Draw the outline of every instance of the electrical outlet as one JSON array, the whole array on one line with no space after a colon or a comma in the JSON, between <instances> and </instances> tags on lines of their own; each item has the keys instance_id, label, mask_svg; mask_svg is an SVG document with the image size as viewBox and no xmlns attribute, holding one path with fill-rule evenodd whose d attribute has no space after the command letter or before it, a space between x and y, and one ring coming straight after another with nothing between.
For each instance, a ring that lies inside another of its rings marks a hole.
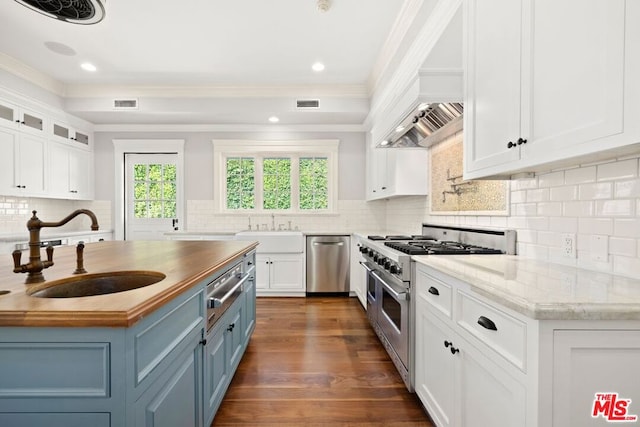
<instances>
[{"instance_id":1,"label":"electrical outlet","mask_svg":"<svg viewBox=\"0 0 640 427\"><path fill-rule=\"evenodd\" d=\"M562 253L565 258L576 258L576 235L571 233L563 233L561 237L562 239Z\"/></svg>"}]
</instances>

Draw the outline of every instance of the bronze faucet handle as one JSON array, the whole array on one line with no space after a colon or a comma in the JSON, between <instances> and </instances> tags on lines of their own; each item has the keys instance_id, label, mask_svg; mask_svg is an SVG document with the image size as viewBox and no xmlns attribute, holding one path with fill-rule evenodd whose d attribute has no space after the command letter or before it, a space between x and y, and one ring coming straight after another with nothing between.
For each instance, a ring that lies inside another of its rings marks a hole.
<instances>
[{"instance_id":1,"label":"bronze faucet handle","mask_svg":"<svg viewBox=\"0 0 640 427\"><path fill-rule=\"evenodd\" d=\"M76 248L77 262L77 267L73 274L81 274L86 273L88 272L84 269L83 262L83 254L84 246L85 248L84 242L80 241L77 246Z\"/></svg>"},{"instance_id":2,"label":"bronze faucet handle","mask_svg":"<svg viewBox=\"0 0 640 427\"><path fill-rule=\"evenodd\" d=\"M21 272L25 272L24 271L21 265L21 259L22 251L18 250L13 250L12 255L14 263L14 269L13 271L17 273Z\"/></svg>"},{"instance_id":3,"label":"bronze faucet handle","mask_svg":"<svg viewBox=\"0 0 640 427\"><path fill-rule=\"evenodd\" d=\"M43 267L46 268L50 267L50 266L54 265L53 258L54 247L52 245L48 245L46 249L47 259L48 260L43 262Z\"/></svg>"}]
</instances>

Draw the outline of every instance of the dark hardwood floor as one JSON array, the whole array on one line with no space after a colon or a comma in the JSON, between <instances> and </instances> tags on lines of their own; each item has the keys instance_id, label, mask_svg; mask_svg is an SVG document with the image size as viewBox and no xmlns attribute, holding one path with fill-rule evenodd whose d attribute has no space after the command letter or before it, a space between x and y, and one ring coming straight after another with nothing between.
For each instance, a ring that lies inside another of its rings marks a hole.
<instances>
[{"instance_id":1,"label":"dark hardwood floor","mask_svg":"<svg viewBox=\"0 0 640 427\"><path fill-rule=\"evenodd\" d=\"M257 298L257 325L247 350L212 425L217 427L230 426L379 426L434 427L416 397L407 391L398 373L369 325L364 311L356 298Z\"/></svg>"}]
</instances>

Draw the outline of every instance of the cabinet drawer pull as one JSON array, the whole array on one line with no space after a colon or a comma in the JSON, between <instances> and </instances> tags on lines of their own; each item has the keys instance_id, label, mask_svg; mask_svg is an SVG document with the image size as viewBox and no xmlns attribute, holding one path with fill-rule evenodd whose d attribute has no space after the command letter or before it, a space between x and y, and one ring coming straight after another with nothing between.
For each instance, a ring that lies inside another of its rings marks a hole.
<instances>
[{"instance_id":1,"label":"cabinet drawer pull","mask_svg":"<svg viewBox=\"0 0 640 427\"><path fill-rule=\"evenodd\" d=\"M519 138L517 142L517 145L526 144L527 140L522 138Z\"/></svg>"},{"instance_id":2,"label":"cabinet drawer pull","mask_svg":"<svg viewBox=\"0 0 640 427\"><path fill-rule=\"evenodd\" d=\"M430 294L438 296L439 294L439 293L438 289L432 286L428 289L428 291Z\"/></svg>"},{"instance_id":3,"label":"cabinet drawer pull","mask_svg":"<svg viewBox=\"0 0 640 427\"><path fill-rule=\"evenodd\" d=\"M497 331L497 328L494 322L488 318L484 316L480 316L478 319L477 323L483 327L489 330L492 330Z\"/></svg>"}]
</instances>

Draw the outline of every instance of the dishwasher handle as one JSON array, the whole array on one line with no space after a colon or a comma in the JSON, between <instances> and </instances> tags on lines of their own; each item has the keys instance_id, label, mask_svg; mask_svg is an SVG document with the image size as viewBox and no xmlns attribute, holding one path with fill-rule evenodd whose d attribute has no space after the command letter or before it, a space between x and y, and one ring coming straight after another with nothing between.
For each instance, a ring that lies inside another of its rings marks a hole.
<instances>
[{"instance_id":1,"label":"dishwasher handle","mask_svg":"<svg viewBox=\"0 0 640 427\"><path fill-rule=\"evenodd\" d=\"M315 246L323 246L327 245L328 246L332 245L337 246L344 246L344 242L313 242L312 244Z\"/></svg>"}]
</instances>

